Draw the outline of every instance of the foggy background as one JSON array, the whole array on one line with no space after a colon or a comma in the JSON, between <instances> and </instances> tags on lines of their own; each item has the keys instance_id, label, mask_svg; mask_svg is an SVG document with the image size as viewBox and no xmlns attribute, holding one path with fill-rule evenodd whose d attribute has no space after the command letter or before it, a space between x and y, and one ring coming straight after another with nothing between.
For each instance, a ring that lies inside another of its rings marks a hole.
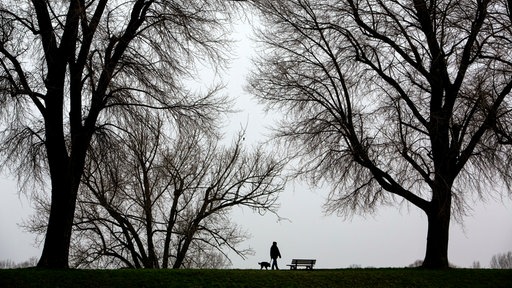
<instances>
[{"instance_id":1,"label":"foggy background","mask_svg":"<svg viewBox=\"0 0 512 288\"><path fill-rule=\"evenodd\" d=\"M255 252L245 260L233 253L229 254L235 269L259 269L257 262L270 261L269 250L273 241L277 242L283 258L278 261L280 269L286 269L292 258L317 258L316 268L377 267L404 267L424 258L426 241L427 219L423 212L413 206L381 207L375 215L358 216L348 219L324 215L322 207L330 187L310 187L298 181L289 183L279 198L281 221L271 213L261 216L246 208L237 208L232 212L233 220L251 234L251 238L242 244L242 248L251 247ZM512 250L512 199L476 199L469 216L465 217L462 224L451 220L449 255L450 263L459 267L471 267L474 261L479 261L482 267L488 267L492 256ZM251 28L249 24L239 24L233 38L238 41L234 51L235 57L223 79L227 86L225 93L237 101L235 107L239 112L229 116L225 124L226 140L228 144L239 129L246 127L246 144L253 145L265 141L270 133L268 129L278 116L265 114L263 107L242 89L251 64L250 58L254 56L255 44L250 40ZM40 255L41 247L37 247L35 236L24 232L18 225L32 213L30 202L26 195L19 194L14 178L4 172L0 178L0 260L12 260L18 263ZM208 87L213 77L205 71L198 80Z\"/></svg>"}]
</instances>

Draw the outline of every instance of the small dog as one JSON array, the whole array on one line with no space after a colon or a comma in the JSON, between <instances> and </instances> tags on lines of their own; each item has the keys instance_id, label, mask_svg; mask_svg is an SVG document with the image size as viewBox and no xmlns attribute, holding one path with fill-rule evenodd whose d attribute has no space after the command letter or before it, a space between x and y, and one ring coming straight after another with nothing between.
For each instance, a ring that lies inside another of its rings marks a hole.
<instances>
[{"instance_id":1,"label":"small dog","mask_svg":"<svg viewBox=\"0 0 512 288\"><path fill-rule=\"evenodd\" d=\"M269 262L258 262L258 264L259 264L261 268L260 269L261 271L264 267L267 271L268 269L271 265Z\"/></svg>"}]
</instances>

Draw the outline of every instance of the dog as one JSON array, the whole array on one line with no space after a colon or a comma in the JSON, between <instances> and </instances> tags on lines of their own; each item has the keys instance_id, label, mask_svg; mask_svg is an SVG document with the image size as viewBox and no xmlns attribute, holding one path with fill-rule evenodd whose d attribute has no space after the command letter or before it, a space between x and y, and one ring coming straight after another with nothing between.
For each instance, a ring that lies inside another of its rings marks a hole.
<instances>
[{"instance_id":1,"label":"dog","mask_svg":"<svg viewBox=\"0 0 512 288\"><path fill-rule=\"evenodd\" d=\"M271 265L269 262L258 262L258 264L259 264L261 268L260 269L261 271L264 267L267 271L268 269Z\"/></svg>"}]
</instances>

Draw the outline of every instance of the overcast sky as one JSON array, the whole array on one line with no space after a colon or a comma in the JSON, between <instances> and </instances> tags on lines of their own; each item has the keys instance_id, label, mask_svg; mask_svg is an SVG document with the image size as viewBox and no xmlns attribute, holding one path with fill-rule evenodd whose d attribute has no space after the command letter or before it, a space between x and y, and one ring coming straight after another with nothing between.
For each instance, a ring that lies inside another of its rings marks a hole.
<instances>
[{"instance_id":1,"label":"overcast sky","mask_svg":"<svg viewBox=\"0 0 512 288\"><path fill-rule=\"evenodd\" d=\"M328 187L311 188L299 182L289 184L280 197L281 207L279 211L280 216L289 220L278 221L273 214L262 215L255 214L249 209L238 209L233 212L233 220L247 230L252 236L243 246L252 248L256 254L244 260L232 254L233 268L248 269L260 269L256 262L269 261L269 250L273 241L277 241L283 257L279 262L280 268L286 268L293 258L317 258L317 268L344 268L354 265L365 267L404 267L423 257L425 252L427 223L425 215L415 207L383 207L374 215L345 219L334 216L325 216L322 212L322 206L329 191ZM449 255L450 262L461 267L470 267L474 261L479 261L482 267L488 267L492 256L498 253L512 251L512 201L508 198L490 200L485 203L476 202L470 215L464 219L463 226L453 221L451 222ZM274 116L266 115L251 97L243 91L245 77L250 66L250 57L254 56L251 41L246 37L251 31L249 25L238 25L239 33L234 36L240 40L236 51L237 55L228 72L228 85L226 93L237 99L237 108L243 110L232 116L227 124L228 131L234 131L243 126L247 126L246 142L251 143L262 141L268 132L265 128L273 123ZM33 236L23 232L19 225L32 211L30 204L26 197L18 194L16 184L9 176L4 174L0 179L0 260L10 259L17 262L40 256L40 247L34 247L35 241Z\"/></svg>"}]
</instances>

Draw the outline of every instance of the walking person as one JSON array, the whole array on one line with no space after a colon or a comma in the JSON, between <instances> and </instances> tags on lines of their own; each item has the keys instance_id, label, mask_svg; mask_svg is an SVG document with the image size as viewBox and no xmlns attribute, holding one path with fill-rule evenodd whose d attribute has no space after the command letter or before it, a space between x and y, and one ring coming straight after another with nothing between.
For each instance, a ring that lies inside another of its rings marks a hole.
<instances>
[{"instance_id":1,"label":"walking person","mask_svg":"<svg viewBox=\"0 0 512 288\"><path fill-rule=\"evenodd\" d=\"M272 269L273 271L275 266L276 270L279 270L277 263L277 259L278 257L281 258L281 255L278 247L277 246L277 242L273 242L273 243L270 249L270 255L272 263L271 269Z\"/></svg>"}]
</instances>

